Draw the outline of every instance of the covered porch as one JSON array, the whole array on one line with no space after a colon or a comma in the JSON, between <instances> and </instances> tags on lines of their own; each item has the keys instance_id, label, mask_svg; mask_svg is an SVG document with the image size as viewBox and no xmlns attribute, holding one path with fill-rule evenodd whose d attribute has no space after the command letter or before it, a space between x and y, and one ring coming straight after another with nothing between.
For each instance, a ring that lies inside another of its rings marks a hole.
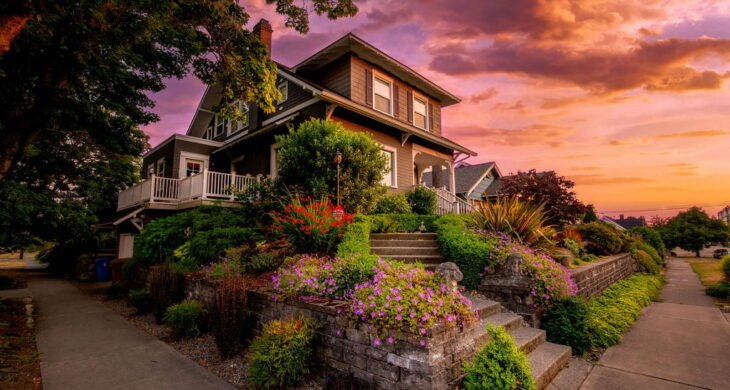
<instances>
[{"instance_id":1,"label":"covered porch","mask_svg":"<svg viewBox=\"0 0 730 390\"><path fill-rule=\"evenodd\" d=\"M453 156L414 144L413 147L414 177L416 186L422 186L431 190L436 194L436 214L443 214L454 213L459 214L466 214L473 211L473 207L467 202L456 195L455 191L456 185L455 181L454 160ZM425 183L423 179L424 173L428 171L431 172L432 183Z\"/></svg>"}]
</instances>

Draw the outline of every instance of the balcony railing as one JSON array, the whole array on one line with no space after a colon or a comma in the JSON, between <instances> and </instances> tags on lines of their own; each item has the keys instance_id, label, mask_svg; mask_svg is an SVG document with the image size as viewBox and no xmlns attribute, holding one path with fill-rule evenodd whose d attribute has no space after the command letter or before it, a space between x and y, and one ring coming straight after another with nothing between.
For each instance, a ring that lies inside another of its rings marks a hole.
<instances>
[{"instance_id":1,"label":"balcony railing","mask_svg":"<svg viewBox=\"0 0 730 390\"><path fill-rule=\"evenodd\" d=\"M474 207L466 201L460 198L448 191L442 188L426 187L424 187L434 192L436 196L436 214L441 215L454 213L455 214L468 214L474 211Z\"/></svg>"},{"instance_id":2,"label":"balcony railing","mask_svg":"<svg viewBox=\"0 0 730 390\"><path fill-rule=\"evenodd\" d=\"M249 198L255 197L255 185L266 178L262 175L255 176L247 175L239 175L205 170L197 174L181 179L158 177L153 175L149 178L126 189L119 193L117 211L148 203L161 203L174 204L185 201L197 199L216 199L234 201L235 197L234 193L246 192Z\"/></svg>"}]
</instances>

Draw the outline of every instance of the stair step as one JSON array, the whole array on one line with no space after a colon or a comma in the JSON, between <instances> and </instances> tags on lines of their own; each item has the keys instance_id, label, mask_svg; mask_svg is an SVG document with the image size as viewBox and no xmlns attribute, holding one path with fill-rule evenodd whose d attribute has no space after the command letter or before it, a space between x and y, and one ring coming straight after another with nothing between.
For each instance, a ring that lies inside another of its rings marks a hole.
<instances>
[{"instance_id":1,"label":"stair step","mask_svg":"<svg viewBox=\"0 0 730 390\"><path fill-rule=\"evenodd\" d=\"M520 316L511 312L501 312L490 316L484 319L484 322L491 325L502 326L509 332L523 326L524 322L523 318Z\"/></svg>"},{"instance_id":2,"label":"stair step","mask_svg":"<svg viewBox=\"0 0 730 390\"><path fill-rule=\"evenodd\" d=\"M407 247L371 247L372 253L382 256L401 255L426 256L440 256L440 251L436 248L429 248L417 247L413 248Z\"/></svg>"},{"instance_id":3,"label":"stair step","mask_svg":"<svg viewBox=\"0 0 730 390\"><path fill-rule=\"evenodd\" d=\"M371 239L370 242L371 247L420 247L439 248L437 241L428 239L416 240L394 239Z\"/></svg>"},{"instance_id":4,"label":"stair step","mask_svg":"<svg viewBox=\"0 0 730 390\"><path fill-rule=\"evenodd\" d=\"M472 310L481 318L486 318L494 314L496 314L502 311L502 307L500 303L486 298L480 295L476 294L466 294L467 298L471 300L472 304Z\"/></svg>"},{"instance_id":5,"label":"stair step","mask_svg":"<svg viewBox=\"0 0 730 390\"><path fill-rule=\"evenodd\" d=\"M519 348L525 353L530 353L546 341L546 331L539 329L525 326L514 330L511 334Z\"/></svg>"},{"instance_id":6,"label":"stair step","mask_svg":"<svg viewBox=\"0 0 730 390\"><path fill-rule=\"evenodd\" d=\"M545 342L536 347L528 356L532 369L533 376L535 379L538 389L544 389L570 361L571 355L571 351L570 347L553 343Z\"/></svg>"},{"instance_id":7,"label":"stair step","mask_svg":"<svg viewBox=\"0 0 730 390\"><path fill-rule=\"evenodd\" d=\"M436 240L436 233L371 233L370 235L370 239L385 240Z\"/></svg>"}]
</instances>

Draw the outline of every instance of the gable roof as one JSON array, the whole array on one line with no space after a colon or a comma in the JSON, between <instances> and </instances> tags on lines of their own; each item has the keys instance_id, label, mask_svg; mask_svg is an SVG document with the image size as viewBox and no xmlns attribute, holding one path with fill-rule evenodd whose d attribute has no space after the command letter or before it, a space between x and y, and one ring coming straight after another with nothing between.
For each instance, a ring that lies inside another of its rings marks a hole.
<instances>
[{"instance_id":1,"label":"gable roof","mask_svg":"<svg viewBox=\"0 0 730 390\"><path fill-rule=\"evenodd\" d=\"M465 165L454 168L455 179L456 194L469 194L484 178L493 168L497 170L495 161L472 165ZM432 172L425 172L423 175L423 180L426 185L432 185Z\"/></svg>"},{"instance_id":2,"label":"gable roof","mask_svg":"<svg viewBox=\"0 0 730 390\"><path fill-rule=\"evenodd\" d=\"M297 73L311 71L321 68L344 55L350 53L354 53L360 58L384 69L401 80L416 87L425 93L438 99L443 107L460 102L459 98L444 89L364 40L351 32L294 66L291 70Z\"/></svg>"}]
</instances>

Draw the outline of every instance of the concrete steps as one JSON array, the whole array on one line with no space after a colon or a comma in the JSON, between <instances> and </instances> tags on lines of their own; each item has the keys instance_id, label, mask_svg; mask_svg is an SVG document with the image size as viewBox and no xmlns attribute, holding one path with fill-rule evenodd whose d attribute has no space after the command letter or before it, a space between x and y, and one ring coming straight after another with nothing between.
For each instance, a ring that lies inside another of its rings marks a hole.
<instances>
[{"instance_id":1,"label":"concrete steps","mask_svg":"<svg viewBox=\"0 0 730 390\"><path fill-rule=\"evenodd\" d=\"M370 237L370 244L372 253L382 257L408 262L421 262L428 268L432 268L444 261L440 253L435 233L372 233Z\"/></svg>"}]
</instances>

